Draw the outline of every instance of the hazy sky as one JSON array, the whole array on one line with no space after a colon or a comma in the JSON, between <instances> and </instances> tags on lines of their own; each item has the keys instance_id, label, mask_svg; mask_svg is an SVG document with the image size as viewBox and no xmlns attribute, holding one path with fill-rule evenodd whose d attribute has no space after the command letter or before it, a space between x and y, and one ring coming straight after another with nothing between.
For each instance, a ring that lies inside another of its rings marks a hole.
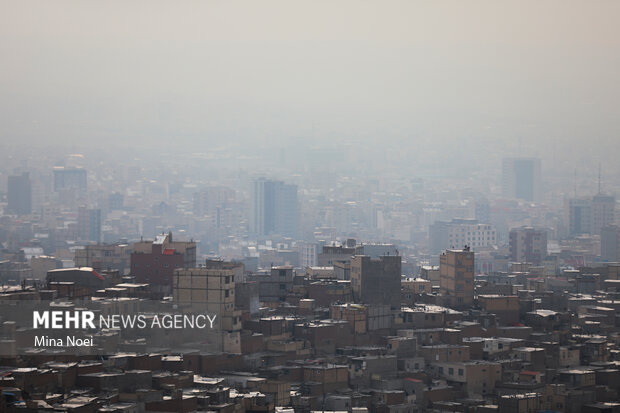
<instances>
[{"instance_id":1,"label":"hazy sky","mask_svg":"<svg viewBox=\"0 0 620 413\"><path fill-rule=\"evenodd\" d=\"M103 139L116 142L164 142L172 139L197 145L262 143L271 138L277 142L314 136L319 142L353 140L442 145L456 139L504 139L515 149L517 137L530 153L534 143L546 151L594 144L596 153L618 153L620 137L620 1L342 1L15 1L0 2L0 141L82 143Z\"/></svg>"}]
</instances>

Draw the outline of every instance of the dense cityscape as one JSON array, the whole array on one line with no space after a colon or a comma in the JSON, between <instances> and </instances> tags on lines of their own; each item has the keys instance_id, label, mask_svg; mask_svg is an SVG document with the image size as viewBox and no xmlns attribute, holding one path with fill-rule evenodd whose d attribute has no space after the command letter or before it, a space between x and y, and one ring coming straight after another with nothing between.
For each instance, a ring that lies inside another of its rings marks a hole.
<instances>
[{"instance_id":1,"label":"dense cityscape","mask_svg":"<svg viewBox=\"0 0 620 413\"><path fill-rule=\"evenodd\" d=\"M444 176L379 179L364 187L353 176L333 175L324 183L310 171L282 180L268 177L269 169L220 168L217 160L203 162L215 164L220 174L211 180L192 173L189 161L183 171L130 159L121 168L113 162L93 166L91 156L78 153L59 155L33 151L26 157L10 156L3 169L0 278L2 282L2 408L6 411L266 411L414 412L419 411L616 411L620 381L620 298L620 228L617 224L615 189L601 172L590 189L574 180L574 193L546 191L541 158L506 157L497 163L493 180L468 187L465 178ZM87 349L39 340L28 307L94 310L94 314L123 314L150 320L155 312L173 314L185 305L214 315L216 330L180 338L182 334L127 330L107 322L90 331L96 337ZM21 321L13 314L17 304L27 316Z\"/></svg>"},{"instance_id":2,"label":"dense cityscape","mask_svg":"<svg viewBox=\"0 0 620 413\"><path fill-rule=\"evenodd\" d=\"M620 64L619 1L447 1L437 2L342 0L336 2L272 0L251 1L127 1L25 0L0 4L0 413L56 412L85 413L211 412L216 413L536 413L551 412L620 413Z\"/></svg>"}]
</instances>

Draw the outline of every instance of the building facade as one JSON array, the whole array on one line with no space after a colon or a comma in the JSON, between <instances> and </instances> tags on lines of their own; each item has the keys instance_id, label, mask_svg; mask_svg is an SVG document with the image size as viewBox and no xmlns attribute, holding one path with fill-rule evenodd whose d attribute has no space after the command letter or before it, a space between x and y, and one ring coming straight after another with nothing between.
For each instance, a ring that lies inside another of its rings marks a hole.
<instances>
[{"instance_id":1,"label":"building facade","mask_svg":"<svg viewBox=\"0 0 620 413\"><path fill-rule=\"evenodd\" d=\"M611 262L616 262L620 261L620 226L616 225L608 225L601 228L601 256L603 260Z\"/></svg>"},{"instance_id":2,"label":"building facade","mask_svg":"<svg viewBox=\"0 0 620 413\"><path fill-rule=\"evenodd\" d=\"M101 242L101 209L91 209L84 207L79 207L78 212L78 218L77 227L78 237L80 240Z\"/></svg>"},{"instance_id":3,"label":"building facade","mask_svg":"<svg viewBox=\"0 0 620 413\"><path fill-rule=\"evenodd\" d=\"M511 229L509 237L510 258L512 262L526 262L538 265L547 257L547 231L544 229L528 227Z\"/></svg>"},{"instance_id":4,"label":"building facade","mask_svg":"<svg viewBox=\"0 0 620 413\"><path fill-rule=\"evenodd\" d=\"M8 212L17 215L29 215L32 211L32 204L31 200L32 196L31 183L28 172L21 175L13 176L8 176L7 189L7 199L8 203L7 208Z\"/></svg>"},{"instance_id":5,"label":"building facade","mask_svg":"<svg viewBox=\"0 0 620 413\"><path fill-rule=\"evenodd\" d=\"M531 202L540 202L541 198L541 160L537 158L504 158L502 165L502 182L503 196L512 199L519 199Z\"/></svg>"},{"instance_id":6,"label":"building facade","mask_svg":"<svg viewBox=\"0 0 620 413\"><path fill-rule=\"evenodd\" d=\"M139 282L152 284L157 291L166 293L171 291L174 269L193 268L196 266L196 246L195 242L173 242L172 233L159 235L154 241L141 241L134 244L131 256L131 274Z\"/></svg>"},{"instance_id":7,"label":"building facade","mask_svg":"<svg viewBox=\"0 0 620 413\"><path fill-rule=\"evenodd\" d=\"M565 207L567 224L570 236L575 236L587 234L596 235L600 235L603 227L614 223L615 217L615 197L600 194L590 198L577 198L569 199Z\"/></svg>"},{"instance_id":8,"label":"building facade","mask_svg":"<svg viewBox=\"0 0 620 413\"><path fill-rule=\"evenodd\" d=\"M440 288L442 293L445 297L447 305L457 307L467 307L473 305L474 293L474 253L468 247L461 250L446 250L440 257Z\"/></svg>"},{"instance_id":9,"label":"building facade","mask_svg":"<svg viewBox=\"0 0 620 413\"><path fill-rule=\"evenodd\" d=\"M272 235L280 235L290 237L296 237L298 229L298 211L297 186L292 184L286 184L281 181L275 181L262 178L255 181L252 192L252 198L251 229L255 236L262 237Z\"/></svg>"},{"instance_id":10,"label":"building facade","mask_svg":"<svg viewBox=\"0 0 620 413\"><path fill-rule=\"evenodd\" d=\"M456 248L467 246L475 250L476 248L496 245L497 241L495 228L488 224L482 224L473 219L454 219L451 221L437 221L429 227L429 239L430 253L437 254L445 249Z\"/></svg>"},{"instance_id":11,"label":"building facade","mask_svg":"<svg viewBox=\"0 0 620 413\"><path fill-rule=\"evenodd\" d=\"M98 245L86 245L84 248L75 250L74 262L77 267L91 267L97 271L108 270L118 270L121 275L125 275L129 273L130 269L130 264L132 249L132 245L122 244L102 244Z\"/></svg>"},{"instance_id":12,"label":"building facade","mask_svg":"<svg viewBox=\"0 0 620 413\"><path fill-rule=\"evenodd\" d=\"M389 305L393 309L399 309L401 302L401 256L382 256L376 259L366 256L362 256L358 255L353 257L351 261L351 284L355 301L360 303L371 304Z\"/></svg>"},{"instance_id":13,"label":"building facade","mask_svg":"<svg viewBox=\"0 0 620 413\"><path fill-rule=\"evenodd\" d=\"M54 192L58 192L63 189L73 189L82 194L87 192L87 174L86 169L80 168L53 167Z\"/></svg>"}]
</instances>

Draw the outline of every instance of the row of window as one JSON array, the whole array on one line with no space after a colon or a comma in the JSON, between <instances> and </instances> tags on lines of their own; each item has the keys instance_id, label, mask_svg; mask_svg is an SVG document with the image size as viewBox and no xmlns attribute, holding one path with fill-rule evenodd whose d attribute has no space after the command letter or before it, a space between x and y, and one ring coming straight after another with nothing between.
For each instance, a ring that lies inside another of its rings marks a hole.
<instances>
[{"instance_id":1,"label":"row of window","mask_svg":"<svg viewBox=\"0 0 620 413\"><path fill-rule=\"evenodd\" d=\"M448 371L448 375L454 375L454 368L449 368ZM464 370L462 369L458 369L458 374L459 376L463 376L464 374ZM438 368L439 374L443 374L444 372L443 366L442 368L441 366Z\"/></svg>"}]
</instances>

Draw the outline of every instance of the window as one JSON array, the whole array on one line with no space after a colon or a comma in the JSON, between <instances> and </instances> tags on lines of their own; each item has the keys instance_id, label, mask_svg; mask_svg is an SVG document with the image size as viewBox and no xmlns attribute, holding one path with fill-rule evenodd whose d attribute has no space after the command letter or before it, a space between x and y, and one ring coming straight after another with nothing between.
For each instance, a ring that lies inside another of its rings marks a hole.
<instances>
[{"instance_id":1,"label":"window","mask_svg":"<svg viewBox=\"0 0 620 413\"><path fill-rule=\"evenodd\" d=\"M286 284L279 284L280 291L281 290L285 290L286 288Z\"/></svg>"},{"instance_id":2,"label":"window","mask_svg":"<svg viewBox=\"0 0 620 413\"><path fill-rule=\"evenodd\" d=\"M453 368L449 368L448 372L449 374L450 375L454 375L454 370Z\"/></svg>"},{"instance_id":3,"label":"window","mask_svg":"<svg viewBox=\"0 0 620 413\"><path fill-rule=\"evenodd\" d=\"M458 374L459 376L463 376L464 374L464 370L462 369L458 369Z\"/></svg>"}]
</instances>

